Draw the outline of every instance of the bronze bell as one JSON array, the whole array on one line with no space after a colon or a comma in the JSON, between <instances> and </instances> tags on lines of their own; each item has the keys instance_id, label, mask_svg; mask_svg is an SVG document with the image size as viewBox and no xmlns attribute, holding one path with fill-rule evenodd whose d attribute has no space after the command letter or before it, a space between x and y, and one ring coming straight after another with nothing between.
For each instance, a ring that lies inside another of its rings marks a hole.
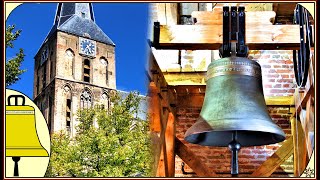
<instances>
[{"instance_id":1,"label":"bronze bell","mask_svg":"<svg viewBox=\"0 0 320 180\"><path fill-rule=\"evenodd\" d=\"M283 130L274 123L268 113L263 93L261 70L260 66L257 62L241 57L232 56L213 61L209 66L207 71L206 92L203 105L200 116L195 124L186 131L185 140L191 143L208 146L228 146L235 139L242 146L254 146L271 144L283 141L285 137Z\"/></svg>"}]
</instances>

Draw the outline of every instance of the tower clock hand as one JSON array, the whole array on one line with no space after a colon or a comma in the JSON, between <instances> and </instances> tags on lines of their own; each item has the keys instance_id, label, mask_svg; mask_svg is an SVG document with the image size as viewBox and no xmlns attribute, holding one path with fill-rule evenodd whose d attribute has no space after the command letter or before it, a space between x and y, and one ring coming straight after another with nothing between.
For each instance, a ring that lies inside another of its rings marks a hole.
<instances>
[{"instance_id":1,"label":"tower clock hand","mask_svg":"<svg viewBox=\"0 0 320 180\"><path fill-rule=\"evenodd\" d=\"M86 48L90 54L92 53L91 50L90 45L89 47L89 43L86 47Z\"/></svg>"}]
</instances>

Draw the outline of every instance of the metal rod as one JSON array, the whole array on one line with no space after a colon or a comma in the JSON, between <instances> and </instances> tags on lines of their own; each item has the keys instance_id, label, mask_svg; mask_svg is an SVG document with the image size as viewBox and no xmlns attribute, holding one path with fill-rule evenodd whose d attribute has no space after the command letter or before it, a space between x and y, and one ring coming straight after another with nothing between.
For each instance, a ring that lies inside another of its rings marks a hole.
<instances>
[{"instance_id":1,"label":"metal rod","mask_svg":"<svg viewBox=\"0 0 320 180\"><path fill-rule=\"evenodd\" d=\"M231 173L232 177L237 177L238 173L238 151L240 150L241 146L239 142L237 142L237 131L234 131L233 133L233 137L231 143L230 141L228 148L229 146L230 151L232 152L231 167Z\"/></svg>"},{"instance_id":2,"label":"metal rod","mask_svg":"<svg viewBox=\"0 0 320 180\"><path fill-rule=\"evenodd\" d=\"M238 16L237 7L235 6L231 6L231 41L238 41Z\"/></svg>"},{"instance_id":3,"label":"metal rod","mask_svg":"<svg viewBox=\"0 0 320 180\"><path fill-rule=\"evenodd\" d=\"M238 35L237 52L237 56L240 57L247 57L248 53L248 49L246 45L245 44L245 7L239 7L238 10Z\"/></svg>"},{"instance_id":4,"label":"metal rod","mask_svg":"<svg viewBox=\"0 0 320 180\"><path fill-rule=\"evenodd\" d=\"M20 157L12 157L12 159L15 163L14 168L14 176L19 176L18 161L19 163Z\"/></svg>"}]
</instances>

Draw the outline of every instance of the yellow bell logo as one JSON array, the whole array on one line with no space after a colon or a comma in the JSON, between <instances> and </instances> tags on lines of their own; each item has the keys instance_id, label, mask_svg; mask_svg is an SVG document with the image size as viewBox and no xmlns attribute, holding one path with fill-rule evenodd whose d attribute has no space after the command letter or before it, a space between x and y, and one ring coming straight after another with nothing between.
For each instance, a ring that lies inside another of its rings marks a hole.
<instances>
[{"instance_id":1,"label":"yellow bell logo","mask_svg":"<svg viewBox=\"0 0 320 180\"><path fill-rule=\"evenodd\" d=\"M25 105L25 97L21 95L8 95L8 102L6 108L6 157L11 157L15 164L14 167L14 176L19 176L19 172L18 163L21 157L47 157L49 156L48 152L41 144L37 133L35 117L35 110L33 106ZM12 100L14 100L15 104L12 104Z\"/></svg>"}]
</instances>

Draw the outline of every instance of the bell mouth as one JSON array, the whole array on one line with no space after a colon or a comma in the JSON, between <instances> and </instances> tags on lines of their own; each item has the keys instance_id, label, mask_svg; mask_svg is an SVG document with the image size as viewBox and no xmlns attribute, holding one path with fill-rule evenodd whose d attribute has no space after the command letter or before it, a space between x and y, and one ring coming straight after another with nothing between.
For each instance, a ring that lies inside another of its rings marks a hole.
<instances>
[{"instance_id":1,"label":"bell mouth","mask_svg":"<svg viewBox=\"0 0 320 180\"><path fill-rule=\"evenodd\" d=\"M257 124L261 124L261 119L258 123L256 119L252 121L256 123L251 123L244 127L238 125L239 120L226 120L222 125L218 123L214 125L211 125L201 117L199 117L197 122L190 128L187 131L185 135L185 140L190 143L197 144L205 146L227 147L232 140L233 134L236 130L237 134L237 140L241 145L242 147L255 146L265 145L277 143L285 140L285 135L281 128L271 122L267 121L263 121L264 125L257 126Z\"/></svg>"}]
</instances>

